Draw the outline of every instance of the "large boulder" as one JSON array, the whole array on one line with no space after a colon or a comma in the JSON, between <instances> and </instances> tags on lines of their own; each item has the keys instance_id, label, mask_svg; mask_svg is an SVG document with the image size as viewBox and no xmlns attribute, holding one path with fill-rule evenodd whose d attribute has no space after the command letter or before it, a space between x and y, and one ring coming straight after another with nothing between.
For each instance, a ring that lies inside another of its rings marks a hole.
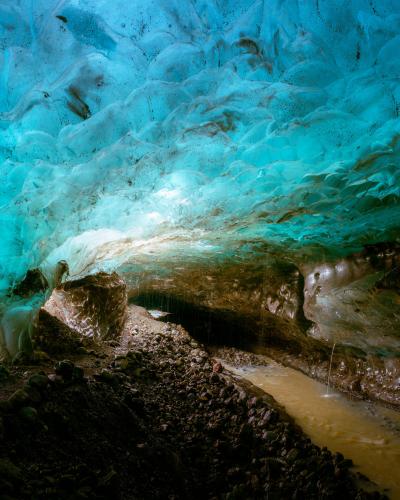
<instances>
[{"instance_id":1,"label":"large boulder","mask_svg":"<svg viewBox=\"0 0 400 500\"><path fill-rule=\"evenodd\" d=\"M61 352L66 351L78 345L83 338L88 338L95 341L113 339L119 336L122 330L126 315L127 302L126 285L117 273L108 274L101 272L96 274L86 276L80 279L66 282L54 289L51 296L39 312L37 331L35 335L35 344L49 352Z\"/></svg>"}]
</instances>

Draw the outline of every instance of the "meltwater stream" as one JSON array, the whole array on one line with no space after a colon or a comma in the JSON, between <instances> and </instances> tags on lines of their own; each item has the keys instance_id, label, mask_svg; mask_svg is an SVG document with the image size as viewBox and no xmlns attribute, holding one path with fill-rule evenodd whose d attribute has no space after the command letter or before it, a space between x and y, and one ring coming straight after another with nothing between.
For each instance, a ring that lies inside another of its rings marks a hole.
<instances>
[{"instance_id":1,"label":"meltwater stream","mask_svg":"<svg viewBox=\"0 0 400 500\"><path fill-rule=\"evenodd\" d=\"M354 462L354 470L367 476L388 494L390 499L400 499L400 414L395 411L364 402L350 400L343 395L336 392L331 388L327 395L327 387L297 371L283 366L270 359L266 359L266 366L244 366L236 368L224 362L224 366L235 375L244 378L274 397L298 423L316 445L325 446L333 452L339 451Z\"/></svg>"}]
</instances>

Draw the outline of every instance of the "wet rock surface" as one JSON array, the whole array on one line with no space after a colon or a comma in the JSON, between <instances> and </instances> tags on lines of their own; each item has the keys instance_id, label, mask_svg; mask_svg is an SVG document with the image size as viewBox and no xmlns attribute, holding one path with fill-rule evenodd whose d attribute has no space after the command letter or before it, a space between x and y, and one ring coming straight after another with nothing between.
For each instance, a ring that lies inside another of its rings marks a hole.
<instances>
[{"instance_id":1,"label":"wet rock surface","mask_svg":"<svg viewBox=\"0 0 400 500\"><path fill-rule=\"evenodd\" d=\"M80 279L68 281L56 288L45 305L39 310L37 325L33 338L36 347L54 354L65 352L72 352L80 347L83 341L87 342L113 339L121 334L126 316L127 299L125 282L115 273L109 274L101 272L96 274L86 276Z\"/></svg>"},{"instance_id":2,"label":"wet rock surface","mask_svg":"<svg viewBox=\"0 0 400 500\"><path fill-rule=\"evenodd\" d=\"M150 273L137 284L136 274L126 276L130 296L135 303L150 308L158 308L172 314L172 320L185 326L198 338L208 344L227 345L246 350L265 348L275 350L277 359L321 381L327 380L332 349L335 344L332 368L332 383L340 390L400 408L400 367L399 360L400 338L400 311L399 278L400 248L398 242L389 241L365 246L360 251L332 259L310 260L296 265L278 258L254 257L251 263L229 263L218 266L206 264L176 268L171 264L171 273L163 279L154 278Z\"/></svg>"},{"instance_id":3,"label":"wet rock surface","mask_svg":"<svg viewBox=\"0 0 400 500\"><path fill-rule=\"evenodd\" d=\"M173 295L143 294L134 300L141 304L159 308L170 313L170 317L175 321L183 324L197 339L215 347L230 346L234 348L230 354L235 354L237 348L248 352L249 357L254 353L267 354L279 362L296 369L322 382L326 383L331 367L331 384L341 391L351 394L357 398L374 400L398 409L400 405L400 365L398 353L388 347L390 335L383 338L387 346L378 345L378 340L373 352L368 352L354 344L343 342L339 334L331 340L314 338L298 328L294 329L291 320L276 317L271 321L270 312L259 314L257 319L253 313L247 315L239 308L238 312L220 309L209 309L195 305L196 297L191 296L192 302L181 300ZM362 307L367 307L365 300Z\"/></svg>"},{"instance_id":4,"label":"wet rock surface","mask_svg":"<svg viewBox=\"0 0 400 500\"><path fill-rule=\"evenodd\" d=\"M82 350L66 359L56 357L38 367L28 366L14 367L6 375L0 391L0 497L6 499L61 499L110 498L133 499L156 498L262 499L383 498L380 494L366 493L358 489L349 468L351 463L342 456L314 446L269 397L249 386L237 384L182 327L153 320L144 309L132 306L120 340L104 341L91 351Z\"/></svg>"},{"instance_id":5,"label":"wet rock surface","mask_svg":"<svg viewBox=\"0 0 400 500\"><path fill-rule=\"evenodd\" d=\"M363 399L371 401L377 401L388 407L398 410L400 406L400 361L398 357L385 357L371 356L356 357L351 353L355 350L350 347L336 346L328 349L301 354L282 349L274 345L266 349L261 347L258 351L266 353L276 361L301 372L323 383L327 383L329 377L331 386L358 399Z\"/></svg>"}]
</instances>

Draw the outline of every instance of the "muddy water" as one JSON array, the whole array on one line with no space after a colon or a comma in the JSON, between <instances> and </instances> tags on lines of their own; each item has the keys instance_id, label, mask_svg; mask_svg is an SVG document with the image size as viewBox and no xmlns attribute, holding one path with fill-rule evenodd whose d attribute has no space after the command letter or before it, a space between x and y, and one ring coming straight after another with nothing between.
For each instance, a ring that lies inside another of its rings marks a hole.
<instances>
[{"instance_id":1,"label":"muddy water","mask_svg":"<svg viewBox=\"0 0 400 500\"><path fill-rule=\"evenodd\" d=\"M248 380L275 398L305 431L315 444L328 447L332 452L339 451L354 462L354 470L367 476L386 492L390 499L400 500L400 413L363 402L352 401L330 389L328 396L326 386L292 369L284 367L273 361L268 359L268 366L235 368L224 363L225 367L235 374Z\"/></svg>"}]
</instances>

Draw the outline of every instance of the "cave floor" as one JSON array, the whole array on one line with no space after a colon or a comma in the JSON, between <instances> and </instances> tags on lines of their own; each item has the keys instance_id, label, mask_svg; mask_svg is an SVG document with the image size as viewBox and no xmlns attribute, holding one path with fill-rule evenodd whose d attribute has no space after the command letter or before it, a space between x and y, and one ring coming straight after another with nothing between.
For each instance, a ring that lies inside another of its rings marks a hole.
<instances>
[{"instance_id":1,"label":"cave floor","mask_svg":"<svg viewBox=\"0 0 400 500\"><path fill-rule=\"evenodd\" d=\"M248 383L236 380L196 341L180 326L155 320L142 307L130 306L125 329L118 341L103 342L90 349L81 346L78 350L51 358L44 356L34 365L13 366L0 385L0 499L144 499L149 498L172 499L343 499L384 498L382 494L360 491L356 477L350 470L351 461L313 444L270 396Z\"/></svg>"},{"instance_id":2,"label":"cave floor","mask_svg":"<svg viewBox=\"0 0 400 500\"><path fill-rule=\"evenodd\" d=\"M397 472L400 467L400 413L394 410L370 401L352 397L312 378L299 371L284 365L265 355L256 355L227 347L220 348L216 347L211 349L213 354L229 372L242 379L247 380L275 398L295 420L314 443L321 447L325 446L332 451L339 450L354 462L353 470L365 475L386 491L392 499L400 498L400 478Z\"/></svg>"}]
</instances>

